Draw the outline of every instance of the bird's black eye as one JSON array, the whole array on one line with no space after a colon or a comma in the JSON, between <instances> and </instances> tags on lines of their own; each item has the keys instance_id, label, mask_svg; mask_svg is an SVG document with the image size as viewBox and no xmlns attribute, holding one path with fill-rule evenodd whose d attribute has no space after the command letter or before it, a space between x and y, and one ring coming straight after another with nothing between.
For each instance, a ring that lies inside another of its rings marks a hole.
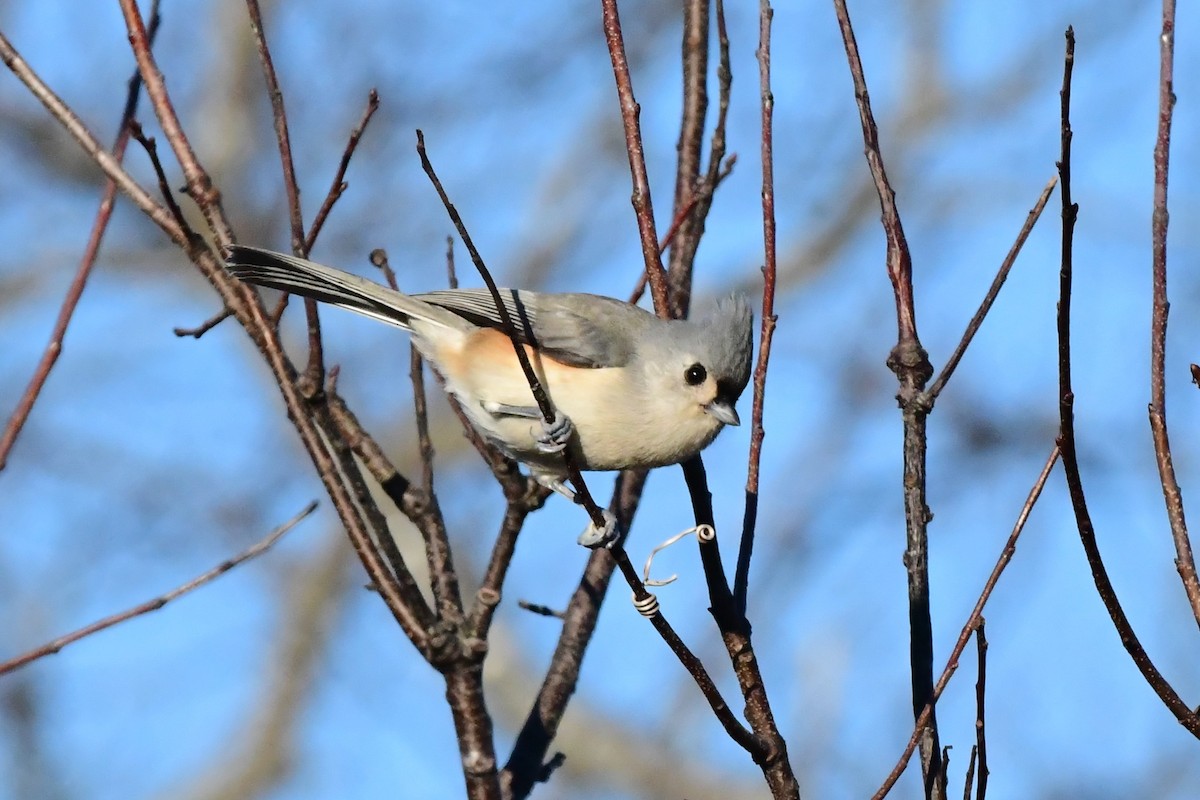
<instances>
[{"instance_id":1,"label":"bird's black eye","mask_svg":"<svg viewBox=\"0 0 1200 800\"><path fill-rule=\"evenodd\" d=\"M685 381L690 385L695 386L704 382L707 377L707 371L702 365L697 363L687 368L685 372Z\"/></svg>"}]
</instances>

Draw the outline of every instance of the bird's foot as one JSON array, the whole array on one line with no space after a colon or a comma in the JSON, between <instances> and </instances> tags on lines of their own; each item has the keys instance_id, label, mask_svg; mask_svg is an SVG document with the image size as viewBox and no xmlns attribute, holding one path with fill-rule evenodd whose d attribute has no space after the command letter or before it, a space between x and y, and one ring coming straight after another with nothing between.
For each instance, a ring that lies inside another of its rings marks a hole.
<instances>
[{"instance_id":1,"label":"bird's foot","mask_svg":"<svg viewBox=\"0 0 1200 800\"><path fill-rule=\"evenodd\" d=\"M535 435L537 450L542 453L549 454L561 452L567 447L575 431L574 425L566 415L556 412L555 419L551 422L546 422L543 417L541 421L541 432Z\"/></svg>"},{"instance_id":2,"label":"bird's foot","mask_svg":"<svg viewBox=\"0 0 1200 800\"><path fill-rule=\"evenodd\" d=\"M619 536L616 517L609 509L602 509L602 514L604 518L604 528L598 528L593 521L589 525L579 537L577 541L580 545L592 549L611 547L617 540Z\"/></svg>"}]
</instances>

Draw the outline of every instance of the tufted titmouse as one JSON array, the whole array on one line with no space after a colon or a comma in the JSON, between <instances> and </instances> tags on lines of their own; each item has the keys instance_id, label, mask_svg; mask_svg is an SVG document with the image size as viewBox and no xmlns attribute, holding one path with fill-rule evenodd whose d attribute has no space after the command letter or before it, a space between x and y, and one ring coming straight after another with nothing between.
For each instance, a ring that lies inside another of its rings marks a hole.
<instances>
[{"instance_id":1,"label":"tufted titmouse","mask_svg":"<svg viewBox=\"0 0 1200 800\"><path fill-rule=\"evenodd\" d=\"M414 345L435 370L476 428L505 453L529 466L536 481L573 500L561 451L568 447L581 470L651 468L682 462L709 445L724 426L741 424L734 405L748 383L751 368L752 312L744 298L723 299L704 319L665 321L630 303L596 295L576 293L551 294L501 288L500 293L535 370L557 414L554 423L545 424L488 289L461 289L406 295L345 272L295 257L257 248L233 246L228 255L229 271L244 282L276 288L339 306L410 331ZM606 529L589 526L579 543L593 548L615 539L615 519L606 512Z\"/></svg>"}]
</instances>

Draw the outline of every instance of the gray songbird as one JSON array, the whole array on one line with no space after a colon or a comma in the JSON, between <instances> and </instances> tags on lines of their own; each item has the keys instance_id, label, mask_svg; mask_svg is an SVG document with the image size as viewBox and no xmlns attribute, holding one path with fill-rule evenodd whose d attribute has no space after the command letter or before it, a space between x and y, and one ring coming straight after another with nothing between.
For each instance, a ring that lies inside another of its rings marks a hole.
<instances>
[{"instance_id":1,"label":"gray songbird","mask_svg":"<svg viewBox=\"0 0 1200 800\"><path fill-rule=\"evenodd\" d=\"M247 283L276 288L345 308L411 332L413 344L442 379L475 427L509 456L527 465L536 481L573 500L561 451L568 448L582 471L657 467L686 461L709 445L725 425L739 425L735 404L750 380L753 314L744 298L727 297L699 319L665 321L630 303L594 294L499 290L531 362L555 410L556 420L545 424L488 289L458 289L408 295L342 271L299 258L257 248L233 246L227 259L230 272ZM615 522L609 514L603 531L591 525L579 542L593 548L615 539Z\"/></svg>"}]
</instances>

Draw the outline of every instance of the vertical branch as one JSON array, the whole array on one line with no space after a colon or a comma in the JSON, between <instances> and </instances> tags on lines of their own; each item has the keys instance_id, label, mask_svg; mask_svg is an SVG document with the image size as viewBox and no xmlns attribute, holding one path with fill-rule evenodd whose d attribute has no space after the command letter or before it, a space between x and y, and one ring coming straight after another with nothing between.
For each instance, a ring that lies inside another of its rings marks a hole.
<instances>
[{"instance_id":1,"label":"vertical branch","mask_svg":"<svg viewBox=\"0 0 1200 800\"><path fill-rule=\"evenodd\" d=\"M668 239L671 245L667 271L672 317L686 316L690 301L693 262L703 227L703 214L694 214L698 197L707 189L699 185L701 154L708 102L709 0L686 0L683 5L683 26L681 56L683 85L682 116L676 149L677 155L674 213L679 220L677 235Z\"/></svg>"},{"instance_id":2,"label":"vertical branch","mask_svg":"<svg viewBox=\"0 0 1200 800\"><path fill-rule=\"evenodd\" d=\"M758 359L754 374L751 434L743 527L734 581L734 597L740 614L746 614L749 572L756 526L759 495L759 469L765 432L762 424L768 363L776 320L774 305L776 282L776 229L774 203L773 164L773 97L770 78L770 34L773 10L767 0L760 0L760 36L757 54L760 81L762 186L761 195L764 249L762 315Z\"/></svg>"},{"instance_id":3,"label":"vertical branch","mask_svg":"<svg viewBox=\"0 0 1200 800\"><path fill-rule=\"evenodd\" d=\"M117 190L116 180L110 176L106 182L93 225L78 268L65 296L45 350L17 406L0 436L0 472L6 467L7 459L62 351L65 336L95 263L114 208ZM112 157L118 165L122 161L130 138L142 86L141 75L136 69L128 82L127 96L112 149ZM151 47L160 23L159 0L154 0L151 6L147 36Z\"/></svg>"},{"instance_id":4,"label":"vertical branch","mask_svg":"<svg viewBox=\"0 0 1200 800\"><path fill-rule=\"evenodd\" d=\"M1073 233L1079 207L1071 200L1071 154L1070 97L1075 43L1073 27L1066 30L1066 49L1061 97L1061 155L1058 163L1062 203L1062 219L1060 289L1057 326L1058 344L1060 431L1059 438L1064 471L1081 541L1096 587L1125 648L1149 685L1183 726L1200 739L1200 716L1188 707L1156 668L1138 639L1116 595L1099 550L1094 527L1087 505L1078 462L1074 424L1070 335L1071 331L1071 300L1073 277Z\"/></svg>"},{"instance_id":5,"label":"vertical branch","mask_svg":"<svg viewBox=\"0 0 1200 800\"><path fill-rule=\"evenodd\" d=\"M614 71L620 105L633 186L631 201L637 218L645 265L655 309L660 317L670 318L667 284L658 249L658 243L640 125L640 107L635 99L625 49L616 0L601 0L604 32Z\"/></svg>"},{"instance_id":6,"label":"vertical branch","mask_svg":"<svg viewBox=\"0 0 1200 800\"><path fill-rule=\"evenodd\" d=\"M222 207L220 193L200 163L182 126L166 88L165 80L151 51L147 30L135 0L119 0L120 5L129 36L129 41L149 98L167 140L171 145L184 175L188 194L200 208L219 247L228 247L233 241L231 229ZM240 292L245 296L250 295L249 288L241 288Z\"/></svg>"},{"instance_id":7,"label":"vertical branch","mask_svg":"<svg viewBox=\"0 0 1200 800\"><path fill-rule=\"evenodd\" d=\"M907 766L908 762L920 739L934 708L933 704L941 695L957 668L959 660L982 617L983 610L1002 574L1015 553L1017 543L1031 512L1042 492L1054 465L1060 457L1060 449L1056 445L1052 450L1028 495L1009 537L988 578L972 611L963 627L934 689L930 704L926 705L917 717L913 733L900 758L877 792L872 796L872 800L881 800L888 794Z\"/></svg>"},{"instance_id":8,"label":"vertical branch","mask_svg":"<svg viewBox=\"0 0 1200 800\"><path fill-rule=\"evenodd\" d=\"M252 30L267 85L282 168L291 229L291 245L294 254L303 257L308 256L308 243L306 238L300 203L300 191L297 183L290 142L290 136L283 96L266 39L258 0L246 0ZM309 357L304 377L306 391L314 393L320 390L323 379L323 347L316 301L306 297L304 302L308 334Z\"/></svg>"},{"instance_id":9,"label":"vertical branch","mask_svg":"<svg viewBox=\"0 0 1200 800\"><path fill-rule=\"evenodd\" d=\"M912 702L914 717L920 717L925 706L931 706L926 729L921 738L921 753L926 797L942 796L937 777L942 773L936 717L931 708L934 698L932 625L930 612L927 526L931 515L926 502L927 417L931 407L922 390L933 372L916 330L911 258L896 204L894 192L887 177L861 60L845 0L833 0L850 68L865 146L865 153L882 209L882 222L887 241L886 268L893 287L897 314L898 342L889 355L888 366L897 376L900 385L897 397L903 415L903 488L906 524L906 545L904 561L907 570L910 632L910 658L912 673Z\"/></svg>"},{"instance_id":10,"label":"vertical branch","mask_svg":"<svg viewBox=\"0 0 1200 800\"><path fill-rule=\"evenodd\" d=\"M1151 360L1149 417L1155 454L1169 522L1176 551L1176 567L1196 621L1200 625L1200 584L1185 517L1181 490L1175 474L1166 421L1165 378L1166 335L1169 309L1167 294L1167 231L1169 218L1167 204L1170 142L1174 103L1173 76L1175 21L1175 0L1164 0L1160 52L1158 129L1154 154L1155 173L1152 224L1153 303L1151 333Z\"/></svg>"},{"instance_id":11,"label":"vertical branch","mask_svg":"<svg viewBox=\"0 0 1200 800\"><path fill-rule=\"evenodd\" d=\"M985 800L988 776L985 718L986 658L988 645L985 633L985 623L981 616L976 627L975 635L977 646L976 718L976 742L975 749L978 759L977 781L975 794L976 800Z\"/></svg>"},{"instance_id":12,"label":"vertical branch","mask_svg":"<svg viewBox=\"0 0 1200 800\"><path fill-rule=\"evenodd\" d=\"M290 221L292 251L302 257L307 257L306 240L300 202L300 193L296 178L290 142L290 136L283 96L266 39L261 12L258 0L246 0L252 31L265 79L272 111L274 128L279 150Z\"/></svg>"}]
</instances>

